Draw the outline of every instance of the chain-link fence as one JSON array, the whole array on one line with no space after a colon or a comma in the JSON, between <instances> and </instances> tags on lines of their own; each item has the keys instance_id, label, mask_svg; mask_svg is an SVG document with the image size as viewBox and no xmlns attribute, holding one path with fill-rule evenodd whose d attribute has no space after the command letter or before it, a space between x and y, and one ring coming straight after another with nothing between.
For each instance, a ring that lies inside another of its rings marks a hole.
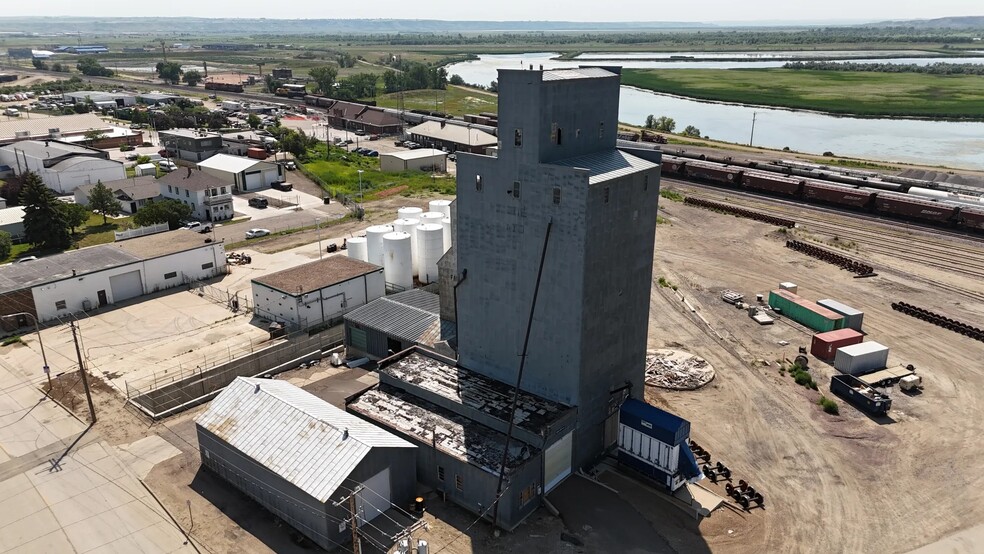
<instances>
[{"instance_id":1,"label":"chain-link fence","mask_svg":"<svg viewBox=\"0 0 984 554\"><path fill-rule=\"evenodd\" d=\"M214 285L210 285L203 281L192 280L188 282L189 291L201 297L211 301L225 306L234 312L251 312L252 308L250 302L250 297L247 293L239 291L233 292L228 291Z\"/></svg>"}]
</instances>

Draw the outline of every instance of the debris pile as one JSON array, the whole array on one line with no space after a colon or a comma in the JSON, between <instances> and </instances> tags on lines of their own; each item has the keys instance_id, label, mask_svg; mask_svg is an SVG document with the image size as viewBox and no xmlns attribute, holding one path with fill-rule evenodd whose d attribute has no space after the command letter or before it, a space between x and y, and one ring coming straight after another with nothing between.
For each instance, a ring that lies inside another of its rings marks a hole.
<instances>
[{"instance_id":1,"label":"debris pile","mask_svg":"<svg viewBox=\"0 0 984 554\"><path fill-rule=\"evenodd\" d=\"M647 384L663 388L675 390L695 390L709 383L714 377L715 373L713 367L704 359L682 351L664 349L648 352L646 360L645 379Z\"/></svg>"}]
</instances>

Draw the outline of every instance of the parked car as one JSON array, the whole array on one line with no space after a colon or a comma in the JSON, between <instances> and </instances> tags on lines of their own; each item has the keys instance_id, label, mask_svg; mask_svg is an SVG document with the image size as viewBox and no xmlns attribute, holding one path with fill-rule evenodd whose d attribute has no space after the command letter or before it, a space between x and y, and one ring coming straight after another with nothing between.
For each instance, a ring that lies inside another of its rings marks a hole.
<instances>
[{"instance_id":1,"label":"parked car","mask_svg":"<svg viewBox=\"0 0 984 554\"><path fill-rule=\"evenodd\" d=\"M197 221L188 221L190 222L186 222L183 228L186 229L195 229L201 227L201 222Z\"/></svg>"},{"instance_id":2,"label":"parked car","mask_svg":"<svg viewBox=\"0 0 984 554\"><path fill-rule=\"evenodd\" d=\"M270 186L276 190L285 191L292 191L292 183L288 182L275 182Z\"/></svg>"},{"instance_id":3,"label":"parked car","mask_svg":"<svg viewBox=\"0 0 984 554\"><path fill-rule=\"evenodd\" d=\"M198 230L199 233L203 234L208 233L212 231L213 227L211 224L206 223L206 224L200 226Z\"/></svg>"},{"instance_id":4,"label":"parked car","mask_svg":"<svg viewBox=\"0 0 984 554\"><path fill-rule=\"evenodd\" d=\"M295 162L291 160L284 163L285 167L288 170L292 170L290 171L296 170L297 167Z\"/></svg>"},{"instance_id":5,"label":"parked car","mask_svg":"<svg viewBox=\"0 0 984 554\"><path fill-rule=\"evenodd\" d=\"M369 140L371 141L375 141L380 139L380 135L376 134L373 134L369 136Z\"/></svg>"},{"instance_id":6,"label":"parked car","mask_svg":"<svg viewBox=\"0 0 984 554\"><path fill-rule=\"evenodd\" d=\"M374 150L367 150L364 154L365 156L372 157L378 157L379 155L378 151Z\"/></svg>"},{"instance_id":7,"label":"parked car","mask_svg":"<svg viewBox=\"0 0 984 554\"><path fill-rule=\"evenodd\" d=\"M173 162L169 160L163 160L158 163L159 169L164 172L168 173L177 170L177 165Z\"/></svg>"},{"instance_id":8,"label":"parked car","mask_svg":"<svg viewBox=\"0 0 984 554\"><path fill-rule=\"evenodd\" d=\"M456 154L454 153L450 153L448 156L448 160L455 162L456 160Z\"/></svg>"},{"instance_id":9,"label":"parked car","mask_svg":"<svg viewBox=\"0 0 984 554\"><path fill-rule=\"evenodd\" d=\"M15 263L24 263L28 262L35 261L38 259L37 257L32 255L33 256L28 256L22 257L16 260Z\"/></svg>"},{"instance_id":10,"label":"parked car","mask_svg":"<svg viewBox=\"0 0 984 554\"><path fill-rule=\"evenodd\" d=\"M394 142L394 146L399 147L403 146L405 142L404 140L397 140L395 141Z\"/></svg>"},{"instance_id":11,"label":"parked car","mask_svg":"<svg viewBox=\"0 0 984 554\"><path fill-rule=\"evenodd\" d=\"M248 200L248 204L250 207L262 209L268 207L268 199L261 197L253 197Z\"/></svg>"},{"instance_id":12,"label":"parked car","mask_svg":"<svg viewBox=\"0 0 984 554\"><path fill-rule=\"evenodd\" d=\"M366 134L364 130L357 130L353 133L357 136L365 136Z\"/></svg>"},{"instance_id":13,"label":"parked car","mask_svg":"<svg viewBox=\"0 0 984 554\"><path fill-rule=\"evenodd\" d=\"M259 228L255 228L257 229L252 229L248 230L245 234L246 239L250 239L255 238L266 236L270 234L270 230Z\"/></svg>"},{"instance_id":14,"label":"parked car","mask_svg":"<svg viewBox=\"0 0 984 554\"><path fill-rule=\"evenodd\" d=\"M369 149L363 147L359 147L354 150L354 152L362 155L366 155L369 151Z\"/></svg>"}]
</instances>

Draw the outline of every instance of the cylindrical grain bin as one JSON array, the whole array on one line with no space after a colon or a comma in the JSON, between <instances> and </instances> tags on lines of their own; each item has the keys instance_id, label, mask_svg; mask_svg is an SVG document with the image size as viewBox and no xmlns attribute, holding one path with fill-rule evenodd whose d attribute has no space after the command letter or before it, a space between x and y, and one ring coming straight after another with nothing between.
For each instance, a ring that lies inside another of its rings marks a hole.
<instances>
[{"instance_id":1,"label":"cylindrical grain bin","mask_svg":"<svg viewBox=\"0 0 984 554\"><path fill-rule=\"evenodd\" d=\"M410 234L411 242L412 272L414 276L418 275L417 258L417 254L418 248L417 243L416 228L420 223L419 219L413 218L401 218L393 222L394 231L403 232Z\"/></svg>"},{"instance_id":2,"label":"cylindrical grain bin","mask_svg":"<svg viewBox=\"0 0 984 554\"><path fill-rule=\"evenodd\" d=\"M450 217L451 213L451 205L452 201L450 200L438 199L440 200L433 200L429 202L429 212L438 212L443 213L445 217Z\"/></svg>"},{"instance_id":3,"label":"cylindrical grain bin","mask_svg":"<svg viewBox=\"0 0 984 554\"><path fill-rule=\"evenodd\" d=\"M446 216L441 212L425 212L419 216L420 221L422 224L427 223L435 223L439 224Z\"/></svg>"},{"instance_id":4,"label":"cylindrical grain bin","mask_svg":"<svg viewBox=\"0 0 984 554\"><path fill-rule=\"evenodd\" d=\"M346 240L348 258L349 257L363 261L368 261L367 241L366 237L355 237Z\"/></svg>"},{"instance_id":5,"label":"cylindrical grain bin","mask_svg":"<svg viewBox=\"0 0 984 554\"><path fill-rule=\"evenodd\" d=\"M388 233L393 232L393 227L389 225L377 225L368 227L366 231L368 262L379 266L383 266L383 236Z\"/></svg>"},{"instance_id":6,"label":"cylindrical grain bin","mask_svg":"<svg viewBox=\"0 0 984 554\"><path fill-rule=\"evenodd\" d=\"M398 211L398 218L405 219L419 219L420 215L425 212L422 208L414 207L401 207Z\"/></svg>"},{"instance_id":7,"label":"cylindrical grain bin","mask_svg":"<svg viewBox=\"0 0 984 554\"><path fill-rule=\"evenodd\" d=\"M438 223L423 223L417 226L418 246L418 278L423 284L438 282L438 262L443 254L443 226Z\"/></svg>"},{"instance_id":8,"label":"cylindrical grain bin","mask_svg":"<svg viewBox=\"0 0 984 554\"><path fill-rule=\"evenodd\" d=\"M385 282L398 290L410 290L413 286L411 243L411 235L407 233L394 231L383 236L384 261L383 265Z\"/></svg>"}]
</instances>

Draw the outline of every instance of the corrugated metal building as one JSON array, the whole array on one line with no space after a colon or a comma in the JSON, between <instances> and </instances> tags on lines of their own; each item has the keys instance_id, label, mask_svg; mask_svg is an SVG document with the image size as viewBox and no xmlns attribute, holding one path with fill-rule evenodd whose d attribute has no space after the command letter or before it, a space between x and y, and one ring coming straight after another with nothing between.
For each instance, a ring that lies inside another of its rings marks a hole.
<instances>
[{"instance_id":1,"label":"corrugated metal building","mask_svg":"<svg viewBox=\"0 0 984 554\"><path fill-rule=\"evenodd\" d=\"M841 372L853 375L858 375L886 368L889 352L889 348L874 341L869 341L843 347L837 350L834 359L834 368Z\"/></svg>"},{"instance_id":2,"label":"corrugated metal building","mask_svg":"<svg viewBox=\"0 0 984 554\"><path fill-rule=\"evenodd\" d=\"M862 329L864 313L861 311L832 299L817 300L817 304L825 308L843 316L845 321L843 327L853 329L860 332Z\"/></svg>"},{"instance_id":3,"label":"corrugated metal building","mask_svg":"<svg viewBox=\"0 0 984 554\"><path fill-rule=\"evenodd\" d=\"M382 359L416 345L426 346L444 351L439 342L453 339L455 329L452 322L440 321L440 296L418 289L414 289L378 299L345 315L345 345L350 356L364 355L374 360Z\"/></svg>"},{"instance_id":4,"label":"corrugated metal building","mask_svg":"<svg viewBox=\"0 0 984 554\"><path fill-rule=\"evenodd\" d=\"M827 332L845 327L845 321L843 316L826 308L810 302L787 290L778 289L770 292L769 299L769 304L773 309L777 309L783 315L807 327L819 332Z\"/></svg>"},{"instance_id":5,"label":"corrugated metal building","mask_svg":"<svg viewBox=\"0 0 984 554\"><path fill-rule=\"evenodd\" d=\"M630 398L622 404L619 415L618 446L618 461L674 491L686 483L701 480L703 475L689 446L690 422L642 401Z\"/></svg>"},{"instance_id":6,"label":"corrugated metal building","mask_svg":"<svg viewBox=\"0 0 984 554\"><path fill-rule=\"evenodd\" d=\"M512 387L456 365L454 361L416 347L381 362L379 370L380 385L347 405L348 410L380 425L418 445L417 456L417 478L419 482L440 492L450 500L478 515L491 518L490 507L495 499L512 398ZM499 525L508 530L514 529L540 505L540 499L570 475L576 409L527 393L521 393L506 464L504 486L498 509Z\"/></svg>"},{"instance_id":7,"label":"corrugated metal building","mask_svg":"<svg viewBox=\"0 0 984 554\"><path fill-rule=\"evenodd\" d=\"M344 411L287 382L239 377L212 401L208 409L195 419L202 464L320 546L329 550L351 541L348 505L337 507L332 504L360 485L364 488L357 496L357 511L361 527L394 505L405 505L412 500L415 490L415 446L374 425Z\"/></svg>"}]
</instances>

